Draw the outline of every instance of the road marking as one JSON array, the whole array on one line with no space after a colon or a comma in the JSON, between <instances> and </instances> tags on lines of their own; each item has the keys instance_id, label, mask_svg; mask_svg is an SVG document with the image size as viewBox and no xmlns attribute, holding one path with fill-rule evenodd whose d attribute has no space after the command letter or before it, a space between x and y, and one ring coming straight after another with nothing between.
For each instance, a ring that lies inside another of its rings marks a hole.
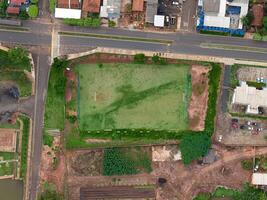
<instances>
[{"instance_id":1,"label":"road marking","mask_svg":"<svg viewBox=\"0 0 267 200\"><path fill-rule=\"evenodd\" d=\"M213 43L201 43L200 46L201 48L218 49L224 50L239 51L249 52L260 53L267 54L267 48L262 48L246 46L232 45L217 44Z\"/></svg>"}]
</instances>

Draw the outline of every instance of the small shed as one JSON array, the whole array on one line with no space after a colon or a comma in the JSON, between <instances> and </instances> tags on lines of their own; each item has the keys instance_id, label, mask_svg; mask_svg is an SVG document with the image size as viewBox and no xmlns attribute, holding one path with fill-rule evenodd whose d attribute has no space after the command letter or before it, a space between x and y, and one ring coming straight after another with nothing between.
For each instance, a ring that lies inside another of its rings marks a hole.
<instances>
[{"instance_id":1,"label":"small shed","mask_svg":"<svg viewBox=\"0 0 267 200\"><path fill-rule=\"evenodd\" d=\"M165 17L164 15L155 15L154 18L154 26L157 27L164 27L164 23Z\"/></svg>"},{"instance_id":2,"label":"small shed","mask_svg":"<svg viewBox=\"0 0 267 200\"><path fill-rule=\"evenodd\" d=\"M56 8L55 11L55 18L67 18L80 19L81 17L81 10L79 9L74 9L60 8Z\"/></svg>"},{"instance_id":3,"label":"small shed","mask_svg":"<svg viewBox=\"0 0 267 200\"><path fill-rule=\"evenodd\" d=\"M252 184L255 185L267 185L267 173L253 173L252 178Z\"/></svg>"},{"instance_id":4,"label":"small shed","mask_svg":"<svg viewBox=\"0 0 267 200\"><path fill-rule=\"evenodd\" d=\"M144 0L133 0L132 5L132 11L136 11L141 12L144 10Z\"/></svg>"}]
</instances>

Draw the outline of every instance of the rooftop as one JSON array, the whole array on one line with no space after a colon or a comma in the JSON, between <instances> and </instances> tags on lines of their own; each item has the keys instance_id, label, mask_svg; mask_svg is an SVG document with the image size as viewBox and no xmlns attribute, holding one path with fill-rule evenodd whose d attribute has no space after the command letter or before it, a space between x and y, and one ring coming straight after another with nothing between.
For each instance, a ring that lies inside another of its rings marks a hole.
<instances>
[{"instance_id":1,"label":"rooftop","mask_svg":"<svg viewBox=\"0 0 267 200\"><path fill-rule=\"evenodd\" d=\"M57 4L57 8L66 8L75 9L79 9L80 7L80 5L79 0L58 0Z\"/></svg>"},{"instance_id":2,"label":"rooftop","mask_svg":"<svg viewBox=\"0 0 267 200\"><path fill-rule=\"evenodd\" d=\"M25 3L25 0L11 0L10 3L12 5L18 5L19 6Z\"/></svg>"},{"instance_id":3,"label":"rooftop","mask_svg":"<svg viewBox=\"0 0 267 200\"><path fill-rule=\"evenodd\" d=\"M83 0L83 3L82 10L90 13L99 13L100 11L100 0Z\"/></svg>"},{"instance_id":4,"label":"rooftop","mask_svg":"<svg viewBox=\"0 0 267 200\"><path fill-rule=\"evenodd\" d=\"M219 12L220 8L220 0L203 0L204 12L207 13L213 13L215 14Z\"/></svg>"},{"instance_id":5,"label":"rooftop","mask_svg":"<svg viewBox=\"0 0 267 200\"><path fill-rule=\"evenodd\" d=\"M267 96L267 90L265 87L263 90L259 90L254 87L251 87L246 84L246 82L241 82L241 86L238 86L234 91L233 99L232 103L242 104L244 105L248 105L250 109L254 110L258 109L259 106L266 107L267 107L267 100L266 102Z\"/></svg>"},{"instance_id":6,"label":"rooftop","mask_svg":"<svg viewBox=\"0 0 267 200\"><path fill-rule=\"evenodd\" d=\"M252 184L255 185L267 185L267 174L265 173L253 173L252 178Z\"/></svg>"},{"instance_id":7,"label":"rooftop","mask_svg":"<svg viewBox=\"0 0 267 200\"><path fill-rule=\"evenodd\" d=\"M20 10L19 7L8 7L6 11L8 14L19 14Z\"/></svg>"},{"instance_id":8,"label":"rooftop","mask_svg":"<svg viewBox=\"0 0 267 200\"><path fill-rule=\"evenodd\" d=\"M144 0L133 0L132 7L132 11L143 11L144 9Z\"/></svg>"}]
</instances>

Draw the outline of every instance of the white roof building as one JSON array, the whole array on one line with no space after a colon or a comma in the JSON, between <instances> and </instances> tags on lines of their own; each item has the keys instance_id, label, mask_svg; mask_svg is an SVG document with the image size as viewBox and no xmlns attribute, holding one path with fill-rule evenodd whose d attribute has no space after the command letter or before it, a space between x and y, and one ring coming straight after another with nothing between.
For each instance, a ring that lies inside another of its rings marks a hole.
<instances>
[{"instance_id":1,"label":"white roof building","mask_svg":"<svg viewBox=\"0 0 267 200\"><path fill-rule=\"evenodd\" d=\"M120 16L121 3L120 0L103 0L103 4L100 9L100 17L107 18L115 20L119 18Z\"/></svg>"},{"instance_id":2,"label":"white roof building","mask_svg":"<svg viewBox=\"0 0 267 200\"><path fill-rule=\"evenodd\" d=\"M253 173L252 178L252 184L255 185L267 185L267 174L265 173Z\"/></svg>"},{"instance_id":3,"label":"white roof building","mask_svg":"<svg viewBox=\"0 0 267 200\"><path fill-rule=\"evenodd\" d=\"M204 20L204 26L210 26L214 27L227 28L242 29L243 27L241 20L242 17L247 15L248 11L249 0L233 0L232 2L225 0L203 0L203 6L205 15ZM227 10L230 6L234 9L240 10L240 13L231 15L227 14Z\"/></svg>"},{"instance_id":4,"label":"white roof building","mask_svg":"<svg viewBox=\"0 0 267 200\"><path fill-rule=\"evenodd\" d=\"M76 9L62 8L56 8L55 11L55 18L65 18L80 19L81 17L81 11L80 9Z\"/></svg>"},{"instance_id":5,"label":"white roof building","mask_svg":"<svg viewBox=\"0 0 267 200\"><path fill-rule=\"evenodd\" d=\"M234 91L234 93L232 101L233 104L238 104L247 105L247 113L254 114L258 114L258 107L267 107L267 90L265 87L263 90L259 90L254 87L251 87L246 84L246 82L241 82L241 86L236 87L236 88Z\"/></svg>"}]
</instances>

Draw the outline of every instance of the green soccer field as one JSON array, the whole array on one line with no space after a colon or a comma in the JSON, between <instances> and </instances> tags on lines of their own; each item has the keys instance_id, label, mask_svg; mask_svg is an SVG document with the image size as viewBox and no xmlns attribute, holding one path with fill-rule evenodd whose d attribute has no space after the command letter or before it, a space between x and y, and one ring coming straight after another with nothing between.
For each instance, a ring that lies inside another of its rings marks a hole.
<instances>
[{"instance_id":1,"label":"green soccer field","mask_svg":"<svg viewBox=\"0 0 267 200\"><path fill-rule=\"evenodd\" d=\"M188 116L187 109L191 91L191 82L189 74L190 67L186 65L148 65L126 64L106 64L100 65L96 64L77 65L76 70L79 75L79 85L78 98L79 126L81 130L127 129L141 128L150 129L186 130L188 127Z\"/></svg>"}]
</instances>

